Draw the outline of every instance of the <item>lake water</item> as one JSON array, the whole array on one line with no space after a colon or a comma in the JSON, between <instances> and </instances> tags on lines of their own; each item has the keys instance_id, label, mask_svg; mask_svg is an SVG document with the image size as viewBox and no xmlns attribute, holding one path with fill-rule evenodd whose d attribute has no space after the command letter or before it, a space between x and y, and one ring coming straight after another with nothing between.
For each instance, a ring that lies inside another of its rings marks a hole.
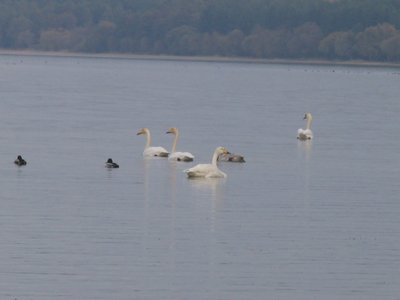
<instances>
[{"instance_id":1,"label":"lake water","mask_svg":"<svg viewBox=\"0 0 400 300\"><path fill-rule=\"evenodd\" d=\"M243 63L187 62L100 58L0 56L0 299L76 299L344 299L400 299L400 128L399 69L353 67L276 65ZM164 159L143 160L142 155L146 138L135 134L143 126L152 131L153 145L170 149L173 137L164 133L172 125L181 129L178 150L192 152L196 157L194 163L172 163ZM209 163L215 148L221 145L246 157L246 164L220 163L220 168L229 175L226 179L188 180L182 170L199 163ZM304 115L308 111L313 113L314 141L302 143L296 139L297 129L305 126ZM120 164L120 169L106 170L103 163L110 157ZM19 153L29 162L26 167L17 167L12 163Z\"/></svg>"}]
</instances>

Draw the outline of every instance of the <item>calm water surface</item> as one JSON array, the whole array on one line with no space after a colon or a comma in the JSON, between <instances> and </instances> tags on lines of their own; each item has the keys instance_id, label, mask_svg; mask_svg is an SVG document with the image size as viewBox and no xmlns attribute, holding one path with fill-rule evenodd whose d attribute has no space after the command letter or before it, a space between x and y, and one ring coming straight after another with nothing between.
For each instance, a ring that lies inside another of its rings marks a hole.
<instances>
[{"instance_id":1,"label":"calm water surface","mask_svg":"<svg viewBox=\"0 0 400 300\"><path fill-rule=\"evenodd\" d=\"M391 69L161 61L83 58L0 56L0 240L0 299L351 299L400 299L400 173L399 70ZM173 125L181 129L179 150L192 152L196 157L194 163L171 163L164 159L142 160L145 137L135 135L140 127L150 127L155 146L172 147L172 137L164 132ZM220 145L246 157L246 164L221 163L220 168L229 175L226 180L188 180L182 171L196 163L209 162L215 148ZM315 139L311 142L296 141L297 128L304 127L303 115L308 110L314 114L313 128ZM109 156L121 165L120 169L110 170L104 168L104 163ZM26 167L17 168L12 161L21 153L29 163Z\"/></svg>"}]
</instances>

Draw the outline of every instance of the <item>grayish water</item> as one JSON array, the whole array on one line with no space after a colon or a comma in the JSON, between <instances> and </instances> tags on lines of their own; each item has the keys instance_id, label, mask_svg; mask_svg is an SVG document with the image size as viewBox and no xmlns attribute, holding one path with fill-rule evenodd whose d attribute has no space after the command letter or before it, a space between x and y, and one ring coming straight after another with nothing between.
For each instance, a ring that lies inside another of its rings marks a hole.
<instances>
[{"instance_id":1,"label":"grayish water","mask_svg":"<svg viewBox=\"0 0 400 300\"><path fill-rule=\"evenodd\" d=\"M303 66L81 58L0 56L0 299L331 299L400 299L400 189L399 185L400 131L399 71L394 69ZM196 163L210 162L214 148L220 145L246 157L246 164L221 163L220 168L229 175L226 180L188 180L182 171ZM172 137L164 132L173 125L181 129L178 150L193 152L195 163L171 163L164 159L143 160L144 137L135 135L140 127L150 127L154 145L171 149ZM304 127L303 114L310 110L314 117L313 128L315 139L311 142L296 141L297 128ZM120 169L108 170L103 165L109 156L121 165ZM12 162L19 153L27 159L29 165L18 168Z\"/></svg>"}]
</instances>

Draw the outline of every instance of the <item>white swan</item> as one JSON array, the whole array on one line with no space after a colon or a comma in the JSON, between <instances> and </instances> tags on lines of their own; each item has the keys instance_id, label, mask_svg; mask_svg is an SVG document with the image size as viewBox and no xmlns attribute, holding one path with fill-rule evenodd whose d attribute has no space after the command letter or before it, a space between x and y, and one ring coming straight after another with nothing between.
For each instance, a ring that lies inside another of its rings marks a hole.
<instances>
[{"instance_id":1,"label":"white swan","mask_svg":"<svg viewBox=\"0 0 400 300\"><path fill-rule=\"evenodd\" d=\"M150 146L151 144L151 137L150 132L148 128L141 128L137 133L137 135L142 135L142 134L146 135L147 139L147 140L143 154L144 157L168 157L169 153L168 152L165 148L161 147L154 147Z\"/></svg>"},{"instance_id":2,"label":"white swan","mask_svg":"<svg viewBox=\"0 0 400 300\"><path fill-rule=\"evenodd\" d=\"M307 120L306 127L306 129L299 128L298 131L297 139L302 140L309 140L313 138L313 133L311 130L312 117L311 113L306 113L304 117L305 120Z\"/></svg>"},{"instance_id":3,"label":"white swan","mask_svg":"<svg viewBox=\"0 0 400 300\"><path fill-rule=\"evenodd\" d=\"M228 176L225 173L218 169L217 163L217 159L220 154L227 154L229 153L227 149L223 147L218 147L215 151L212 158L212 163L210 164L199 164L195 166L184 171L187 175L190 178L194 177L215 178L224 178Z\"/></svg>"},{"instance_id":4,"label":"white swan","mask_svg":"<svg viewBox=\"0 0 400 300\"><path fill-rule=\"evenodd\" d=\"M193 161L194 157L191 153L187 152L178 152L176 151L176 147L179 135L179 132L177 128L169 128L167 132L165 133L170 134L174 134L175 136L171 152L169 156L169 160L180 161L188 162Z\"/></svg>"}]
</instances>

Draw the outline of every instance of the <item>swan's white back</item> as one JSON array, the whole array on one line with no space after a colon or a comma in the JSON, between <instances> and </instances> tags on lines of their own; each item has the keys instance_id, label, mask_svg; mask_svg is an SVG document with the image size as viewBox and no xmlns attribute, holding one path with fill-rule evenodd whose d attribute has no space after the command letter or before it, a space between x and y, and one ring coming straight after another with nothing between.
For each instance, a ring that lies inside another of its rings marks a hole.
<instances>
[{"instance_id":1,"label":"swan's white back","mask_svg":"<svg viewBox=\"0 0 400 300\"><path fill-rule=\"evenodd\" d=\"M312 133L311 129L304 129L300 128L299 127L298 132L297 138L301 140L305 140L312 139L313 137L313 131Z\"/></svg>"},{"instance_id":2,"label":"swan's white back","mask_svg":"<svg viewBox=\"0 0 400 300\"><path fill-rule=\"evenodd\" d=\"M149 148L145 148L143 152L143 156L148 157L168 157L169 155L168 151L165 148L161 147L147 147Z\"/></svg>"},{"instance_id":3,"label":"swan's white back","mask_svg":"<svg viewBox=\"0 0 400 300\"><path fill-rule=\"evenodd\" d=\"M222 172L219 168L211 164L199 164L197 165L184 171L187 175L189 177L195 177L214 178L225 178L227 177L226 173Z\"/></svg>"}]
</instances>

